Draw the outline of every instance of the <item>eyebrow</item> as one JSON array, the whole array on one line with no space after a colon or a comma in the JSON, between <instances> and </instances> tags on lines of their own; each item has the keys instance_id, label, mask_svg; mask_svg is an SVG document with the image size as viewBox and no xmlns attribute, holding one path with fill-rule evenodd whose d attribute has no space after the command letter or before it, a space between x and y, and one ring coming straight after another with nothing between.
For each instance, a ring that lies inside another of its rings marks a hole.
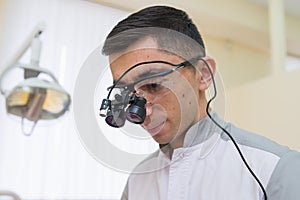
<instances>
[{"instance_id":1,"label":"eyebrow","mask_svg":"<svg viewBox=\"0 0 300 200\"><path fill-rule=\"evenodd\" d=\"M148 69L148 70L143 72L139 74L138 74L137 78L140 79L142 79L149 76L150 75L151 75L161 72L159 70L155 69Z\"/></svg>"},{"instance_id":2,"label":"eyebrow","mask_svg":"<svg viewBox=\"0 0 300 200\"><path fill-rule=\"evenodd\" d=\"M123 87L123 88L130 87L131 87L139 82L149 78L153 78L166 75L173 72L175 70L173 69L177 70L178 67L185 66L183 64L188 61L178 64L174 65L176 64L169 63L165 61L151 61L154 62L158 62L171 65L171 66L175 67L177 67L172 69L161 71L157 68L148 69L144 71L144 72L137 75L138 80L128 83L122 80L124 74L120 77L122 77L120 81L120 78L116 79L113 80L113 85L107 88L108 90L113 87L119 87L115 84L117 84ZM132 69L138 66L138 64L137 64L127 70L127 72ZM148 61L147 63L144 64L148 64ZM154 76L157 75L159 76ZM140 62L139 64L141 64ZM150 62L149 63L150 65Z\"/></svg>"},{"instance_id":3,"label":"eyebrow","mask_svg":"<svg viewBox=\"0 0 300 200\"><path fill-rule=\"evenodd\" d=\"M136 77L134 78L138 80L139 80L149 76L150 75L151 75L161 72L160 70L156 69L149 69L139 74L138 73ZM113 79L113 84L116 84L116 81L118 85L122 85L127 86L125 85L130 85L131 83L126 82L122 80L121 80L117 82L118 79L114 80ZM134 81L132 81L132 83L136 82L136 80Z\"/></svg>"}]
</instances>

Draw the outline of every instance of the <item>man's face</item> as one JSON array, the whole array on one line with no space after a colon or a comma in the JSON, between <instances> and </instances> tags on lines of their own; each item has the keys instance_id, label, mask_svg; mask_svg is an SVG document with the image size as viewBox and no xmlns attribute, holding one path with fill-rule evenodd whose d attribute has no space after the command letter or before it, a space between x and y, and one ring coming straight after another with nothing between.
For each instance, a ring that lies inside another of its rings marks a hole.
<instances>
[{"instance_id":1,"label":"man's face","mask_svg":"<svg viewBox=\"0 0 300 200\"><path fill-rule=\"evenodd\" d=\"M159 79L165 82L163 93L160 95L156 95L146 94L145 97L147 101L146 108L146 117L142 127L148 131L154 139L160 144L166 144L170 143L174 147L182 145L185 132L195 123L201 118L200 107L204 105L199 104L204 93L199 90L199 82L200 76L197 70L194 70L189 67L185 67L168 75ZM149 61L166 61L175 64L183 63L185 60L175 55L164 52L155 48L156 44L153 40L146 40L141 42L137 42L134 46L125 53L121 54L114 54L110 56L110 65L114 81L117 80L129 68L139 63ZM169 70L175 67L174 66L168 65L161 65L157 64L153 65L149 64L150 65L141 65L127 74L122 80L125 84L136 80L143 74L152 73L156 70ZM155 91L157 86L151 82L149 87L153 87ZM136 86L137 90L144 87Z\"/></svg>"}]
</instances>

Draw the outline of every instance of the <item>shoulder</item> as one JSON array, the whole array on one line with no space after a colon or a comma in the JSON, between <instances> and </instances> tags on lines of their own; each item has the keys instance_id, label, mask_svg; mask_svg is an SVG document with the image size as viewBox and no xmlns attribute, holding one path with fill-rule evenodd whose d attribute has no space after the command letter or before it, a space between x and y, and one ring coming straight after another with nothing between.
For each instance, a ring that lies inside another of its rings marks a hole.
<instances>
[{"instance_id":1,"label":"shoulder","mask_svg":"<svg viewBox=\"0 0 300 200\"><path fill-rule=\"evenodd\" d=\"M276 199L281 200L285 199L294 200L299 199L300 193L300 153L292 150L290 150L290 151L283 155L280 159L274 170L269 182L267 186L267 189L270 199Z\"/></svg>"},{"instance_id":2,"label":"shoulder","mask_svg":"<svg viewBox=\"0 0 300 200\"><path fill-rule=\"evenodd\" d=\"M251 148L254 150L259 150L260 152L264 152L277 157L279 159L286 154L291 151L287 146L284 146L272 140L261 135L235 127L232 123L227 123L226 128L230 133L237 143L242 146ZM223 140L229 140L229 138L226 134L222 133L222 136L221 136Z\"/></svg>"},{"instance_id":3,"label":"shoulder","mask_svg":"<svg viewBox=\"0 0 300 200\"><path fill-rule=\"evenodd\" d=\"M263 136L244 130L240 129L229 123L228 123L226 127L230 132L238 144L248 148L253 152L255 152L257 158L259 158L259 153L262 157L259 159L261 163L265 163L260 167L267 169L266 165L273 165L273 167L269 167L270 171L270 177L265 186L269 199L284 200L288 199L291 200L295 200L299 199L300 195L300 152L295 151L285 146L279 144ZM222 138L225 140L229 140L228 136L222 134ZM262 159L268 160L274 162L263 162ZM256 164L260 164L256 162Z\"/></svg>"}]
</instances>

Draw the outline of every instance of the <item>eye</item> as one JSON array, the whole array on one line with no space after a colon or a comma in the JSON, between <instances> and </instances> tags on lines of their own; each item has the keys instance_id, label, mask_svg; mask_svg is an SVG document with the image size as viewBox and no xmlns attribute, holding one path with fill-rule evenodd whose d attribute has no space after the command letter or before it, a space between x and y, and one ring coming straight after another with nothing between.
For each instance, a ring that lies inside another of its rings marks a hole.
<instances>
[{"instance_id":1,"label":"eye","mask_svg":"<svg viewBox=\"0 0 300 200\"><path fill-rule=\"evenodd\" d=\"M162 83L149 83L144 85L140 88L140 89L148 93L153 93L151 94L159 92L163 87L161 84Z\"/></svg>"},{"instance_id":2,"label":"eye","mask_svg":"<svg viewBox=\"0 0 300 200\"><path fill-rule=\"evenodd\" d=\"M161 86L159 83L152 83L148 85L149 88L154 90Z\"/></svg>"},{"instance_id":3,"label":"eye","mask_svg":"<svg viewBox=\"0 0 300 200\"><path fill-rule=\"evenodd\" d=\"M170 82L169 79L161 78L152 78L154 79L149 79L139 83L135 85L135 90L139 93L145 95L149 94L157 96L158 95L167 91L168 91L169 85L170 85L169 82Z\"/></svg>"}]
</instances>

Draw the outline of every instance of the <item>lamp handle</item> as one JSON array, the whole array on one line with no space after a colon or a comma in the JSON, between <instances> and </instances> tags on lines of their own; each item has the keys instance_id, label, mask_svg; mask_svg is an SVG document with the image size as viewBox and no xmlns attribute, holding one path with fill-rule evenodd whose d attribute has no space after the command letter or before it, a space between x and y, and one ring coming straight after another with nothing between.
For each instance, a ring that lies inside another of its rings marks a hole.
<instances>
[{"instance_id":1,"label":"lamp handle","mask_svg":"<svg viewBox=\"0 0 300 200\"><path fill-rule=\"evenodd\" d=\"M39 67L39 68L22 65L17 66L20 68L23 68L25 70L32 70L36 71L40 73L43 73L48 75L52 78L54 82L58 83L58 81L52 73L52 72L44 68Z\"/></svg>"},{"instance_id":2,"label":"lamp handle","mask_svg":"<svg viewBox=\"0 0 300 200\"><path fill-rule=\"evenodd\" d=\"M43 73L48 75L48 76L52 78L52 80L56 83L58 83L58 81L55 77L51 72L51 71L48 70L40 67L38 68L34 67L26 66L23 64L17 63L5 69L3 73L1 74L0 79L0 88L1 94L5 96L6 93L5 92L2 87L2 81L3 79L6 75L7 74L13 69L16 68L21 68L25 70L31 70L35 71L39 73Z\"/></svg>"}]
</instances>

